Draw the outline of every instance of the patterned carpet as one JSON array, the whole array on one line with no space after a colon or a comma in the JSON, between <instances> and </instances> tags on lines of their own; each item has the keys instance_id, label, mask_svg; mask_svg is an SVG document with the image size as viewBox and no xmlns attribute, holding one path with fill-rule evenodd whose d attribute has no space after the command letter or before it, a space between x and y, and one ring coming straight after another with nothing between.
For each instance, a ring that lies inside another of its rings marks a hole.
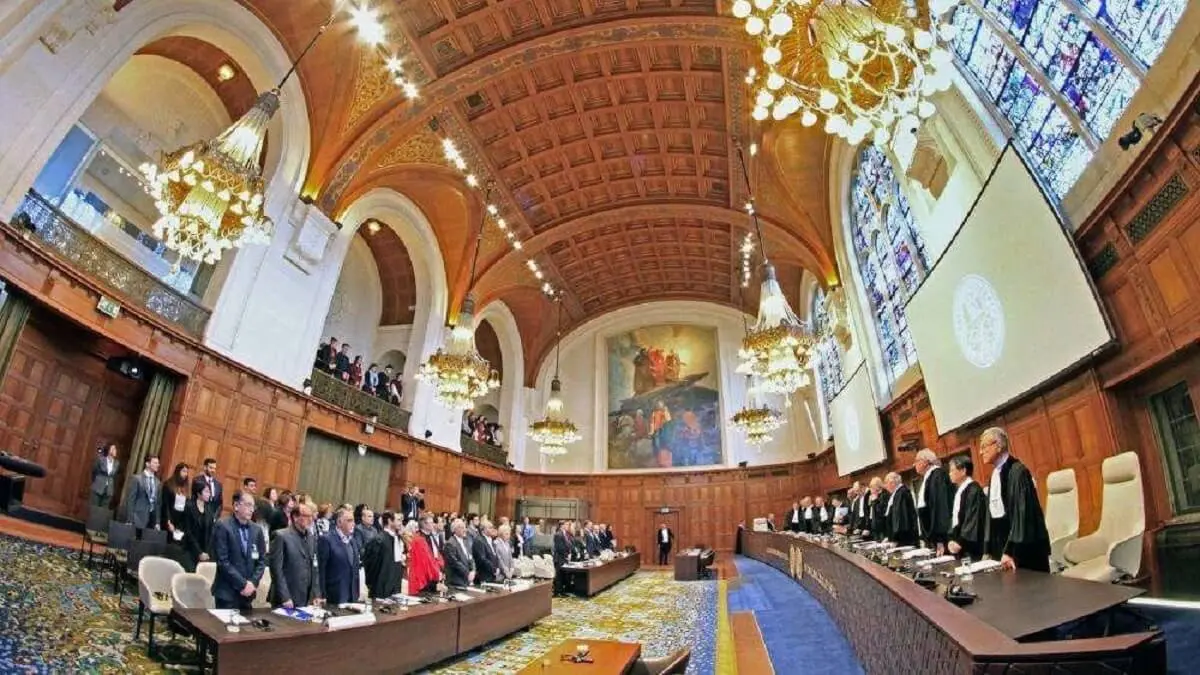
<instances>
[{"instance_id":1,"label":"patterned carpet","mask_svg":"<svg viewBox=\"0 0 1200 675\"><path fill-rule=\"evenodd\" d=\"M110 577L83 568L74 552L0 534L0 673L162 673L162 666L145 657L145 632L138 644L131 641L136 600L127 594L119 612ZM730 652L727 635L719 639L725 582L674 582L668 572L641 572L590 600L554 599L554 614L530 628L430 671L439 674L499 674L515 672L559 641L570 638L611 639L641 642L644 656L661 656L687 644L694 654L688 672L700 675L731 674L729 653L717 655L719 641L723 652Z\"/></svg>"}]
</instances>

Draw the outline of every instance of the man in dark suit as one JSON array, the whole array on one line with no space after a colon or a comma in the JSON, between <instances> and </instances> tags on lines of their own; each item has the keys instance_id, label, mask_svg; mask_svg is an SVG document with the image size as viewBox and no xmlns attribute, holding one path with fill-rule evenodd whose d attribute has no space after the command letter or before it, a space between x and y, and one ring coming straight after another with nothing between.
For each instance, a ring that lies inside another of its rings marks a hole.
<instances>
[{"instance_id":1,"label":"man in dark suit","mask_svg":"<svg viewBox=\"0 0 1200 675\"><path fill-rule=\"evenodd\" d=\"M980 455L984 462L993 466L988 495L990 522L987 548L993 559L998 558L1007 571L1019 568L1049 572L1050 539L1032 475L1028 468L1009 453L1009 440L1006 432L999 426L984 431L980 438Z\"/></svg>"},{"instance_id":2,"label":"man in dark suit","mask_svg":"<svg viewBox=\"0 0 1200 675\"><path fill-rule=\"evenodd\" d=\"M954 490L949 477L932 449L924 448L917 453L914 467L917 473L923 477L917 496L917 508L921 537L926 547L935 549L938 556L943 555L951 526L951 505L954 495Z\"/></svg>"},{"instance_id":3,"label":"man in dark suit","mask_svg":"<svg viewBox=\"0 0 1200 675\"><path fill-rule=\"evenodd\" d=\"M358 601L359 595L359 576L360 558L359 551L353 540L354 526L354 515L351 509L341 508L337 511L335 527L318 540L318 567L320 578L320 587L326 603L331 606Z\"/></svg>"},{"instance_id":4,"label":"man in dark suit","mask_svg":"<svg viewBox=\"0 0 1200 675\"><path fill-rule=\"evenodd\" d=\"M203 472L195 478L194 483L203 483L208 486L210 495L208 504L217 508L218 512L223 502L223 487L221 482L217 476L217 459L210 457L204 460L203 465Z\"/></svg>"},{"instance_id":5,"label":"man in dark suit","mask_svg":"<svg viewBox=\"0 0 1200 675\"><path fill-rule=\"evenodd\" d=\"M334 365L336 356L339 350L338 341L337 337L331 337L328 343L321 343L316 355L314 366L317 369L327 372L333 372L335 369Z\"/></svg>"},{"instance_id":6,"label":"man in dark suit","mask_svg":"<svg viewBox=\"0 0 1200 675\"><path fill-rule=\"evenodd\" d=\"M391 511L384 511L379 518L382 528L378 534L367 542L362 558L367 586L371 597L377 599L389 597L400 592L408 553L401 533L404 527L399 517Z\"/></svg>"},{"instance_id":7,"label":"man in dark suit","mask_svg":"<svg viewBox=\"0 0 1200 675\"><path fill-rule=\"evenodd\" d=\"M476 572L475 562L472 552L472 544L467 535L466 523L461 519L455 519L451 525L451 535L447 540L442 551L445 562L446 585L453 587L467 587L474 583Z\"/></svg>"},{"instance_id":8,"label":"man in dark suit","mask_svg":"<svg viewBox=\"0 0 1200 675\"><path fill-rule=\"evenodd\" d=\"M416 520L425 509L425 502L416 485L410 485L406 493L401 496L401 509L403 516L402 521L406 523L411 520Z\"/></svg>"},{"instance_id":9,"label":"man in dark suit","mask_svg":"<svg viewBox=\"0 0 1200 675\"><path fill-rule=\"evenodd\" d=\"M293 513L291 526L278 531L270 546L269 564L272 582L269 594L272 607L292 608L313 605L320 605L321 589L319 581L317 547L317 535L310 532L314 517L312 507L305 503L299 503Z\"/></svg>"},{"instance_id":10,"label":"man in dark suit","mask_svg":"<svg viewBox=\"0 0 1200 675\"><path fill-rule=\"evenodd\" d=\"M949 479L957 486L952 503L952 518L947 547L948 552L958 557L968 556L974 560L981 559L984 552L987 521L987 501L982 489L973 479L973 462L968 456L952 458L949 463Z\"/></svg>"},{"instance_id":11,"label":"man in dark suit","mask_svg":"<svg viewBox=\"0 0 1200 675\"><path fill-rule=\"evenodd\" d=\"M261 529L250 522L256 505L251 494L238 491L233 497L233 515L220 520L213 528L213 545L217 566L217 573L212 586L212 592L217 608L246 611L250 609L266 567L266 540Z\"/></svg>"},{"instance_id":12,"label":"man in dark suit","mask_svg":"<svg viewBox=\"0 0 1200 675\"><path fill-rule=\"evenodd\" d=\"M346 343L342 343L340 351L336 353L335 360L335 376L346 382L349 378L349 372L351 364L350 348L350 344Z\"/></svg>"},{"instance_id":13,"label":"man in dark suit","mask_svg":"<svg viewBox=\"0 0 1200 675\"><path fill-rule=\"evenodd\" d=\"M95 461L92 468L92 478L91 491L94 506L108 507L115 493L115 480L121 464L117 458L118 450L116 443L111 443L106 446L104 452Z\"/></svg>"},{"instance_id":14,"label":"man in dark suit","mask_svg":"<svg viewBox=\"0 0 1200 675\"><path fill-rule=\"evenodd\" d=\"M158 528L159 502L161 491L161 483L157 476L159 468L159 458L155 456L147 456L144 461L142 473L132 478L130 482L129 491L126 500L129 521L136 529Z\"/></svg>"},{"instance_id":15,"label":"man in dark suit","mask_svg":"<svg viewBox=\"0 0 1200 675\"><path fill-rule=\"evenodd\" d=\"M662 523L656 535L656 541L658 545L658 565L664 565L669 564L674 538L674 534L667 525L668 524Z\"/></svg>"},{"instance_id":16,"label":"man in dark suit","mask_svg":"<svg viewBox=\"0 0 1200 675\"><path fill-rule=\"evenodd\" d=\"M569 562L572 548L567 529L566 521L560 521L553 535L552 556L555 572L554 584L556 594L566 594L569 590L574 576L568 578L562 571L563 566Z\"/></svg>"},{"instance_id":17,"label":"man in dark suit","mask_svg":"<svg viewBox=\"0 0 1200 675\"><path fill-rule=\"evenodd\" d=\"M898 473L892 472L885 477L885 488L890 494L887 498L887 505L886 510L889 526L889 540L900 546L916 546L918 542L918 525L915 501L912 496L911 490L906 486Z\"/></svg>"},{"instance_id":18,"label":"man in dark suit","mask_svg":"<svg viewBox=\"0 0 1200 675\"><path fill-rule=\"evenodd\" d=\"M499 565L498 557L494 547L494 539L496 535L496 528L489 522L481 526L481 533L472 540L472 556L474 560L476 572L474 583L478 585L487 582L495 582L497 569Z\"/></svg>"},{"instance_id":19,"label":"man in dark suit","mask_svg":"<svg viewBox=\"0 0 1200 675\"><path fill-rule=\"evenodd\" d=\"M601 540L597 533L595 524L591 521L586 521L583 533L586 553L589 558L599 557L602 548Z\"/></svg>"},{"instance_id":20,"label":"man in dark suit","mask_svg":"<svg viewBox=\"0 0 1200 675\"><path fill-rule=\"evenodd\" d=\"M803 513L798 502L793 502L792 506L787 512L785 516L784 526L786 530L793 532L800 532L803 528Z\"/></svg>"}]
</instances>

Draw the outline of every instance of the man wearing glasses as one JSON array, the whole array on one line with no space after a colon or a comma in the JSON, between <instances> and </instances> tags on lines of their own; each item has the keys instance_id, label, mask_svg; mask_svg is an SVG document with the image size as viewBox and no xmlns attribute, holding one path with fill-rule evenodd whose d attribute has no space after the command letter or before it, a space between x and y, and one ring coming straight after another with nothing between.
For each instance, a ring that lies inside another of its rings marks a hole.
<instances>
[{"instance_id":1,"label":"man wearing glasses","mask_svg":"<svg viewBox=\"0 0 1200 675\"><path fill-rule=\"evenodd\" d=\"M1001 427L993 427L984 431L980 438L980 456L984 463L991 465L993 469L988 490L988 509L990 520L987 553L994 559L999 559L1006 570L1022 569L1049 572L1050 542L1032 474L1026 466L1010 454L1009 436Z\"/></svg>"},{"instance_id":2,"label":"man wearing glasses","mask_svg":"<svg viewBox=\"0 0 1200 675\"><path fill-rule=\"evenodd\" d=\"M249 492L239 491L233 495L233 514L221 520L213 527L213 545L217 566L217 574L211 587L217 609L236 609L240 611L249 611L266 568L266 543L262 529L253 525L251 521L255 506L253 495Z\"/></svg>"},{"instance_id":3,"label":"man wearing glasses","mask_svg":"<svg viewBox=\"0 0 1200 675\"><path fill-rule=\"evenodd\" d=\"M272 582L270 593L270 600L273 607L294 608L320 604L320 586L316 535L310 533L314 517L312 506L300 501L293 512L290 527L278 531L270 546L269 562Z\"/></svg>"}]
</instances>

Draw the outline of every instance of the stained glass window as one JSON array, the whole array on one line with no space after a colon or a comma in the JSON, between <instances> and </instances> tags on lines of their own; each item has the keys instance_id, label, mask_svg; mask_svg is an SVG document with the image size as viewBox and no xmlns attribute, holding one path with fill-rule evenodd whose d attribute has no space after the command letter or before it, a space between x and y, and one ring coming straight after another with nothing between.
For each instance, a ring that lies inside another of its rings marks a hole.
<instances>
[{"instance_id":1,"label":"stained glass window","mask_svg":"<svg viewBox=\"0 0 1200 675\"><path fill-rule=\"evenodd\" d=\"M1158 55L1187 2L1183 0L1082 0L1078 7L1056 0L983 0L979 3L987 17L981 16L975 4L963 4L956 8L952 21L957 30L952 45L962 67L1008 121L1043 183L1059 199L1072 187L1092 157L1092 148L1072 123L1072 117L1100 142L1108 137L1141 83L1116 53L1123 48L1147 67ZM1090 30L1097 22L1111 34L1111 39ZM1107 43L1106 39L1120 40L1120 45Z\"/></svg>"},{"instance_id":2,"label":"stained glass window","mask_svg":"<svg viewBox=\"0 0 1200 675\"><path fill-rule=\"evenodd\" d=\"M815 346L816 366L823 401L824 419L824 429L831 430L830 405L834 397L843 388L841 351L836 339L833 335L833 328L827 304L827 295L819 290L814 296L812 310L812 327L817 337L817 342Z\"/></svg>"},{"instance_id":3,"label":"stained glass window","mask_svg":"<svg viewBox=\"0 0 1200 675\"><path fill-rule=\"evenodd\" d=\"M917 361L904 309L907 299L917 288L929 264L924 242L915 224L910 206L887 156L877 148L869 145L861 151L851 187L851 246L857 263L862 286L874 321L889 381L893 381Z\"/></svg>"}]
</instances>

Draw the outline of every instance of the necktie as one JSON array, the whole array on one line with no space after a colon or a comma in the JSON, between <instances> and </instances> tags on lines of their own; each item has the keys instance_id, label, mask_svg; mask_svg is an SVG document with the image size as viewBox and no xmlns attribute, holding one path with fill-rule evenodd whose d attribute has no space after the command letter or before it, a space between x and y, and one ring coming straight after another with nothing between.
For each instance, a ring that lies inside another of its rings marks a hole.
<instances>
[{"instance_id":1,"label":"necktie","mask_svg":"<svg viewBox=\"0 0 1200 675\"><path fill-rule=\"evenodd\" d=\"M244 526L239 526L239 532L243 555L249 555L249 531L248 527L243 525Z\"/></svg>"}]
</instances>

